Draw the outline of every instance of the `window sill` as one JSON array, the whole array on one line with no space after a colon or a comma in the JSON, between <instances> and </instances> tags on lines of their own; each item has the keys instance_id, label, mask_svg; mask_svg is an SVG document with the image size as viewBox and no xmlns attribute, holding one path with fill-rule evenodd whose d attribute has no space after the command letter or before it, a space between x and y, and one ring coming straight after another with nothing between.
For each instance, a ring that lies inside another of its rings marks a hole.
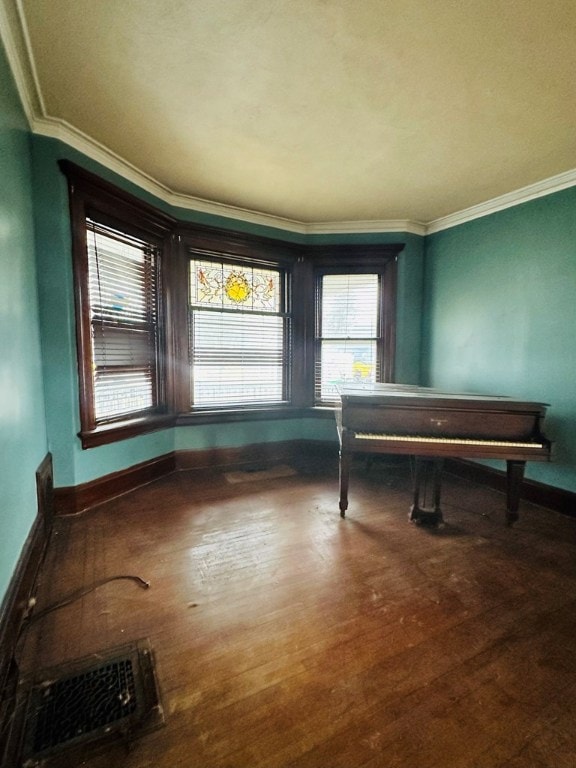
<instances>
[{"instance_id":1,"label":"window sill","mask_svg":"<svg viewBox=\"0 0 576 768\"><path fill-rule=\"evenodd\" d=\"M246 421L298 418L299 410L288 406L280 406L278 407L264 407L228 409L211 409L193 411L179 414L176 422L178 426L215 423L228 423Z\"/></svg>"},{"instance_id":2,"label":"window sill","mask_svg":"<svg viewBox=\"0 0 576 768\"><path fill-rule=\"evenodd\" d=\"M152 432L177 426L188 426L204 424L223 424L239 422L307 418L334 419L334 408L329 406L297 407L286 406L271 408L247 408L224 410L206 410L180 414L176 416L171 414L162 414L123 421L100 426L93 430L80 432L79 435L83 449L88 449L135 437Z\"/></svg>"},{"instance_id":3,"label":"window sill","mask_svg":"<svg viewBox=\"0 0 576 768\"><path fill-rule=\"evenodd\" d=\"M266 420L272 420L306 418L334 418L334 409L330 407L301 407L283 406L281 407L242 408L223 410L201 410L179 414L176 420L176 426L216 423L227 423Z\"/></svg>"},{"instance_id":4,"label":"window sill","mask_svg":"<svg viewBox=\"0 0 576 768\"><path fill-rule=\"evenodd\" d=\"M92 430L79 432L79 435L83 449L91 448L134 437L174 426L175 420L173 414L160 414L147 416L99 426Z\"/></svg>"}]
</instances>

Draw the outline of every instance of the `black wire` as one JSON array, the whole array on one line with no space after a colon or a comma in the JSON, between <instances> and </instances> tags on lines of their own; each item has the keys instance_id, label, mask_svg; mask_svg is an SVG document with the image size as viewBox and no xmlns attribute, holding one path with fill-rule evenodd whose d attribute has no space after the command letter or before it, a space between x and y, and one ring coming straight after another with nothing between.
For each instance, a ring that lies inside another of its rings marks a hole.
<instances>
[{"instance_id":1,"label":"black wire","mask_svg":"<svg viewBox=\"0 0 576 768\"><path fill-rule=\"evenodd\" d=\"M150 582L146 581L139 576L131 575L119 575L108 577L97 581L90 586L75 591L61 600L28 617L25 621L22 629L27 629L30 625L54 611L71 604L77 600L87 595L103 585L115 580L131 580L136 582L142 588L147 590L150 586Z\"/></svg>"}]
</instances>

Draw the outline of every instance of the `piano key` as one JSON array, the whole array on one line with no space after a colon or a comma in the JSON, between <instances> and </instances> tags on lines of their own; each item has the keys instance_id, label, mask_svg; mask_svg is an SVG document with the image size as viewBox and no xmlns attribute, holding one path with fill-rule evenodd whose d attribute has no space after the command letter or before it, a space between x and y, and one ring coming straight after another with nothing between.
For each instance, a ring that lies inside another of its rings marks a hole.
<instances>
[{"instance_id":1,"label":"piano key","mask_svg":"<svg viewBox=\"0 0 576 768\"><path fill-rule=\"evenodd\" d=\"M358 432L354 434L356 439L376 440L400 442L419 442L458 445L487 446L535 449L541 449L545 447L543 444L534 442L501 441L461 438L449 438L426 436L392 435L376 433L366 433Z\"/></svg>"}]
</instances>

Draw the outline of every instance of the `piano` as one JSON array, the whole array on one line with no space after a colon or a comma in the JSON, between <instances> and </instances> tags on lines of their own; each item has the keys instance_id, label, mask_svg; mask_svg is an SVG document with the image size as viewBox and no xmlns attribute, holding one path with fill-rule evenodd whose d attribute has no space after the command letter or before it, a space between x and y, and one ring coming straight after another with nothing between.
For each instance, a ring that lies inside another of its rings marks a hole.
<instances>
[{"instance_id":1,"label":"piano","mask_svg":"<svg viewBox=\"0 0 576 768\"><path fill-rule=\"evenodd\" d=\"M352 458L356 453L379 454L405 454L415 457L414 494L409 518L415 523L437 525L443 521L440 500L442 463L445 458L500 459L507 461L507 495L506 522L510 525L517 520L520 494L526 461L550 461L551 445L541 432L542 423L546 413L547 404L517 400L509 397L453 393L425 387L389 384L363 384L340 387L340 401L335 412L340 444L340 514L344 519L348 504L349 475ZM433 484L433 508L424 507L421 502L422 488L427 483Z\"/></svg>"}]
</instances>

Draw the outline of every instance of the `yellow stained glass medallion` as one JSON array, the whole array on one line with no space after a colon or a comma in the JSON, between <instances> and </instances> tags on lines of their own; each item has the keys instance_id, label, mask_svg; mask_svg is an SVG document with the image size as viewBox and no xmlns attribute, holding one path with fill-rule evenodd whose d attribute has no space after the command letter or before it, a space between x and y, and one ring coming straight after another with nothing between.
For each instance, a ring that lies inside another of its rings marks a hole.
<instances>
[{"instance_id":1,"label":"yellow stained glass medallion","mask_svg":"<svg viewBox=\"0 0 576 768\"><path fill-rule=\"evenodd\" d=\"M250 295L251 289L247 279L242 273L232 272L227 277L225 285L225 292L229 299L237 303L242 303L246 301Z\"/></svg>"}]
</instances>

